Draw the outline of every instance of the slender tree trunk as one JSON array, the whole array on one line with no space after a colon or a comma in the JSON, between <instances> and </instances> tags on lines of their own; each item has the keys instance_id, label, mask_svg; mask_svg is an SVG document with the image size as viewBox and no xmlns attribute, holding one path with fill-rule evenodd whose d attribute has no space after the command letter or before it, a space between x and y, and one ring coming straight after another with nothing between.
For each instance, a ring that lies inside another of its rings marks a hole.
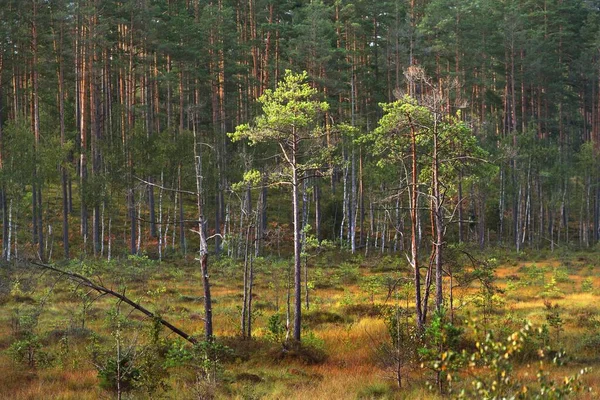
<instances>
[{"instance_id":1,"label":"slender tree trunk","mask_svg":"<svg viewBox=\"0 0 600 400\"><path fill-rule=\"evenodd\" d=\"M31 44L32 60L32 71L31 75L32 85L32 123L34 135L34 155L35 159L33 192L33 205L32 209L34 216L33 220L34 228L34 235L37 235L33 242L38 244L38 256L40 260L45 261L43 228L42 213L42 193L41 188L42 182L39 178L39 148L41 132L40 131L39 91L38 53L38 28L37 21L38 17L37 13L38 9L38 5L37 1L33 1L33 10L31 28L31 34L32 40Z\"/></svg>"},{"instance_id":2,"label":"slender tree trunk","mask_svg":"<svg viewBox=\"0 0 600 400\"><path fill-rule=\"evenodd\" d=\"M417 208L418 202L418 193L417 145L416 129L409 117L411 136L411 151L412 173L412 179L410 192L411 214L411 262L414 274L415 296L416 318L417 328L420 333L423 329L425 323L421 297L421 280L418 256L418 212Z\"/></svg>"},{"instance_id":3,"label":"slender tree trunk","mask_svg":"<svg viewBox=\"0 0 600 400\"><path fill-rule=\"evenodd\" d=\"M212 303L208 269L208 248L204 228L204 220L202 198L203 192L202 179L202 164L201 153L199 149L198 136L195 126L197 124L193 124L194 128L194 152L195 164L196 186L196 198L198 217L198 226L197 226L200 243L199 256L203 285L205 317L205 335L206 341L211 342L214 340L213 330Z\"/></svg>"},{"instance_id":4,"label":"slender tree trunk","mask_svg":"<svg viewBox=\"0 0 600 400\"><path fill-rule=\"evenodd\" d=\"M321 240L321 191L320 186L318 180L316 180L314 186L315 211L315 236L318 242L322 241Z\"/></svg>"},{"instance_id":5,"label":"slender tree trunk","mask_svg":"<svg viewBox=\"0 0 600 400\"><path fill-rule=\"evenodd\" d=\"M6 188L3 184L0 188L0 197L2 208L2 238L3 242L2 253L2 259L9 262L10 246L10 229L9 216L7 202ZM3 103L4 97L2 80L0 78L0 172L4 167L4 136L3 123L4 105ZM0 48L0 76L1 78L4 67L3 49Z\"/></svg>"},{"instance_id":6,"label":"slender tree trunk","mask_svg":"<svg viewBox=\"0 0 600 400\"><path fill-rule=\"evenodd\" d=\"M184 254L186 254L187 250L185 232L184 218L183 199L181 192L178 197L178 207L179 216L178 214L179 227L180 251ZM178 165L177 180L178 190L182 190L182 176L181 169L182 167L181 162Z\"/></svg>"},{"instance_id":7,"label":"slender tree trunk","mask_svg":"<svg viewBox=\"0 0 600 400\"><path fill-rule=\"evenodd\" d=\"M252 336L252 309L253 287L254 275L253 260L253 256L251 252L250 254L249 280L248 285L249 286L248 293L248 298L247 321L247 337L250 339Z\"/></svg>"},{"instance_id":8,"label":"slender tree trunk","mask_svg":"<svg viewBox=\"0 0 600 400\"><path fill-rule=\"evenodd\" d=\"M297 147L299 143L298 135L294 129L293 138L291 159L292 165L292 199L294 234L294 281L295 285L294 324L293 339L299 342L301 339L301 313L302 305L301 290L302 286L301 277L301 224L299 212L299 187L300 183L297 159L296 159L298 151Z\"/></svg>"},{"instance_id":9,"label":"slender tree trunk","mask_svg":"<svg viewBox=\"0 0 600 400\"><path fill-rule=\"evenodd\" d=\"M63 48L63 25L61 24L59 31L59 35L58 39L54 41L54 46L57 60L58 96L59 121L60 131L60 141L61 147L65 147L66 141L65 112L65 106L64 102L65 98L64 79ZM62 164L60 168L61 176L63 222L62 230L64 259L70 259L69 248L69 223L68 218L69 208L67 168ZM62 161L66 163L67 159ZM1 99L1 90L0 97Z\"/></svg>"},{"instance_id":10,"label":"slender tree trunk","mask_svg":"<svg viewBox=\"0 0 600 400\"><path fill-rule=\"evenodd\" d=\"M433 184L434 196L433 203L435 206L435 250L436 282L436 308L439 313L441 311L443 304L443 263L442 252L444 236L443 202L442 195L440 191L439 172L439 157L438 153L439 149L437 126L437 121L435 122L433 140L434 140L433 149Z\"/></svg>"},{"instance_id":11,"label":"slender tree trunk","mask_svg":"<svg viewBox=\"0 0 600 400\"><path fill-rule=\"evenodd\" d=\"M462 186L463 180L463 173L462 169L463 168L459 169L458 186L458 197L457 201L458 211L458 240L460 244L464 241L463 234L463 204L462 206L463 198L463 190Z\"/></svg>"},{"instance_id":12,"label":"slender tree trunk","mask_svg":"<svg viewBox=\"0 0 600 400\"><path fill-rule=\"evenodd\" d=\"M243 339L247 337L247 330L246 328L248 320L247 316L248 312L249 278L249 249L250 233L251 225L248 225L246 230L245 247L244 261L243 278L243 291L241 319L241 333Z\"/></svg>"}]
</instances>

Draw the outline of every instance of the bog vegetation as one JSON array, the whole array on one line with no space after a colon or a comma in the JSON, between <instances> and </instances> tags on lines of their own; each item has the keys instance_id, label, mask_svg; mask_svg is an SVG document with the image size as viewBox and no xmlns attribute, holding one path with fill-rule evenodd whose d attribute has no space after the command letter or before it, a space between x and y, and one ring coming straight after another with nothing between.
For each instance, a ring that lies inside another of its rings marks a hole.
<instances>
[{"instance_id":1,"label":"bog vegetation","mask_svg":"<svg viewBox=\"0 0 600 400\"><path fill-rule=\"evenodd\" d=\"M600 41L600 9L595 1L487 0L301 1L5 0L0 8L0 203L2 247L0 270L0 391L13 398L378 398L594 398L600 388L592 369L599 363L598 250L600 239Z\"/></svg>"}]
</instances>

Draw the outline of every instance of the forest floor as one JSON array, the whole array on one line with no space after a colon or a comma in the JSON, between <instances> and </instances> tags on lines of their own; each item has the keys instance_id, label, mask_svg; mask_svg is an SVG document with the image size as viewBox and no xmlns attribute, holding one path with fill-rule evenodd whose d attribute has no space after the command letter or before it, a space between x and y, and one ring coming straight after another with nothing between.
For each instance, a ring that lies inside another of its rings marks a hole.
<instances>
[{"instance_id":1,"label":"forest floor","mask_svg":"<svg viewBox=\"0 0 600 400\"><path fill-rule=\"evenodd\" d=\"M2 269L0 292L0 399L81 399L114 398L114 374L110 374L118 350L122 360L123 398L165 398L169 399L218 398L260 399L447 398L428 387L436 379L427 363L407 360L401 370L402 388L397 387L396 370L390 361L389 310L405 310L406 330L412 325L412 288L404 283L410 275L406 261L392 256L352 257L329 251L309 261L309 307L304 309L303 349L284 348L289 261L276 259L256 259L253 294L252 340L240 338L240 317L243 293L242 263L225 259L211 262L215 335L219 343L228 346L228 351L219 351L218 363L200 362L186 343L165 328L157 332L149 318L108 296L99 297L50 272L15 266ZM499 257L489 262L496 264L488 291L474 276L470 267L457 267L452 282L445 280L445 290L453 286L452 313L445 314L465 329L460 347L472 350L477 333L495 332L505 336L522 328L527 320L532 324L535 349L526 349L514 360L514 376L533 385L540 366L534 353L563 350L567 355L562 367L546 362L545 371L558 382L584 368L594 368L580 378L584 386L592 388L592 393L578 393L575 398L595 398L600 390L600 375L596 371L600 365L600 256L590 252L530 256ZM140 256L119 262L74 262L62 268L75 270L108 287L118 290L187 332L203 337L202 286L199 269L192 257L159 263ZM452 387L444 389L456 394L473 379L467 373L457 373ZM207 384L202 371L216 377L216 385Z\"/></svg>"}]
</instances>

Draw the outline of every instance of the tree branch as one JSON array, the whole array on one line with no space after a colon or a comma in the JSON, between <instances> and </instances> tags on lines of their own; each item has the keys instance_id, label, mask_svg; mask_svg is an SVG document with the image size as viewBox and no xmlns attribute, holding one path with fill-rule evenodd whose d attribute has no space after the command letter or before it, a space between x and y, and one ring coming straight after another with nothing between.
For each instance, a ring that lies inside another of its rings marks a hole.
<instances>
[{"instance_id":1,"label":"tree branch","mask_svg":"<svg viewBox=\"0 0 600 400\"><path fill-rule=\"evenodd\" d=\"M59 274L77 283L81 286L84 286L96 291L102 295L110 295L129 305L149 317L156 320L161 324L176 334L192 344L196 344L199 342L194 337L183 331L144 307L122 294L93 282L89 279L77 273L62 270L51 265L39 263L35 261L29 261L29 263L45 270L48 270Z\"/></svg>"}]
</instances>

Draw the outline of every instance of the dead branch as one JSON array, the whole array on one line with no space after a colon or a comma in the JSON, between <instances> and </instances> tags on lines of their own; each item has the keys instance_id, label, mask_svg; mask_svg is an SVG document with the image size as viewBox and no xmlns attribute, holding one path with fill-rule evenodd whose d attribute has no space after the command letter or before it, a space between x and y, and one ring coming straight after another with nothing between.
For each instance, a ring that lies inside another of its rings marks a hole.
<instances>
[{"instance_id":1,"label":"dead branch","mask_svg":"<svg viewBox=\"0 0 600 400\"><path fill-rule=\"evenodd\" d=\"M176 334L192 344L197 344L198 342L196 338L183 331L144 307L122 294L114 291L83 276L74 272L65 271L48 264L44 264L34 261L29 261L29 263L45 270L48 270L59 274L75 282L80 286L84 286L98 292L102 295L110 295L129 305L149 317L155 320Z\"/></svg>"}]
</instances>

